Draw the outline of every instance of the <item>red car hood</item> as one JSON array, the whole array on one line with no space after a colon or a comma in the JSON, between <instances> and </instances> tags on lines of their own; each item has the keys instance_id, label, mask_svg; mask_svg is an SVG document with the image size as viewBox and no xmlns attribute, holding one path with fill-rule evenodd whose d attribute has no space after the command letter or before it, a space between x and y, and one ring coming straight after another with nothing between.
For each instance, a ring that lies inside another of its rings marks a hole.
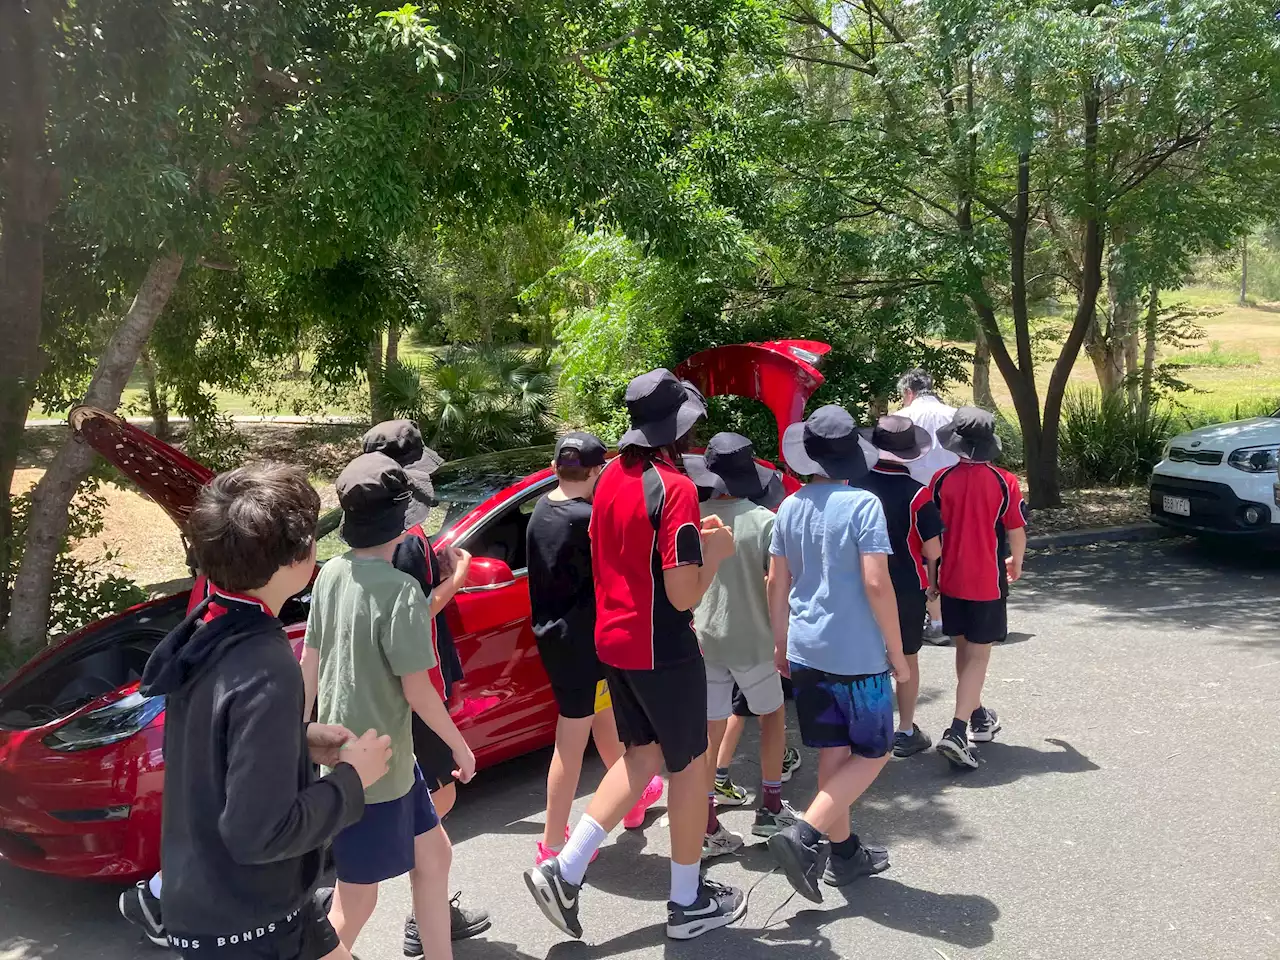
<instances>
[{"instance_id":1,"label":"red car hood","mask_svg":"<svg viewBox=\"0 0 1280 960\"><path fill-rule=\"evenodd\" d=\"M697 384L705 396L742 396L762 401L778 419L779 443L787 426L802 419L806 402L825 380L815 367L831 348L825 343L803 340L782 340L762 343L730 345L713 348L695 354L678 367L676 374ZM98 453L128 476L140 490L155 501L182 528L200 490L213 476L214 472L143 430L110 413L90 406L77 406L68 417L72 429Z\"/></svg>"}]
</instances>

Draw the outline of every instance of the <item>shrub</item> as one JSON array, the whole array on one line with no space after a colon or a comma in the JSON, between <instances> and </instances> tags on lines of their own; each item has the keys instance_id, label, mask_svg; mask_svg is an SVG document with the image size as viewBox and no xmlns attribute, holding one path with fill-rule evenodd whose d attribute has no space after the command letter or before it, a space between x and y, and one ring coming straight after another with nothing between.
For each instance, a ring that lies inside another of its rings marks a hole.
<instances>
[{"instance_id":1,"label":"shrub","mask_svg":"<svg viewBox=\"0 0 1280 960\"><path fill-rule=\"evenodd\" d=\"M996 432L1001 441L1002 447L999 464L1007 469L1015 472L1022 471L1025 467L1025 448L1020 426L1016 419L1007 418L997 410L995 417L996 423Z\"/></svg>"},{"instance_id":2,"label":"shrub","mask_svg":"<svg viewBox=\"0 0 1280 960\"><path fill-rule=\"evenodd\" d=\"M1164 443L1175 432L1172 413L1164 408L1152 408L1144 414L1123 392L1105 396L1093 390L1080 390L1068 393L1060 438L1059 452L1065 486L1127 486L1145 483L1154 465L1159 461Z\"/></svg>"}]
</instances>

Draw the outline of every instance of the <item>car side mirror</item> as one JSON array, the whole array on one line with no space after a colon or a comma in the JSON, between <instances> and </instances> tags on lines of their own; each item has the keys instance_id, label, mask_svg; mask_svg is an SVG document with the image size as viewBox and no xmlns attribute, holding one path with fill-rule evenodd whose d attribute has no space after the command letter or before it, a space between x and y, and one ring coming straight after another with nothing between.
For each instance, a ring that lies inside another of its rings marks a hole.
<instances>
[{"instance_id":1,"label":"car side mirror","mask_svg":"<svg viewBox=\"0 0 1280 960\"><path fill-rule=\"evenodd\" d=\"M486 557L474 557L471 562L464 590L469 591L479 591L492 590L514 584L515 577L509 565L503 560Z\"/></svg>"}]
</instances>

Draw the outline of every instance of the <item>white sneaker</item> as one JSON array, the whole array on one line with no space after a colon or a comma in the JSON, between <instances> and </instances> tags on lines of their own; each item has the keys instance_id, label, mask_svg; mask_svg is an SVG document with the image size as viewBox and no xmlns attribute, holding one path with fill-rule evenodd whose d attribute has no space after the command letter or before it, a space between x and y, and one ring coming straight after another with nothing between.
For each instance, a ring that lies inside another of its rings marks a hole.
<instances>
[{"instance_id":1,"label":"white sneaker","mask_svg":"<svg viewBox=\"0 0 1280 960\"><path fill-rule=\"evenodd\" d=\"M743 847L745 842L743 837L728 830L722 822L715 833L704 837L701 859L706 860L735 853Z\"/></svg>"}]
</instances>

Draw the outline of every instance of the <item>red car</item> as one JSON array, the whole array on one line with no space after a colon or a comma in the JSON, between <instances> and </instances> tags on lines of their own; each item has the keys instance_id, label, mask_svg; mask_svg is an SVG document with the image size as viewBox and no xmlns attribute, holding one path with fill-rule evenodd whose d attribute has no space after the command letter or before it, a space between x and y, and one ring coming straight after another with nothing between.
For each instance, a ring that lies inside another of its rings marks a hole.
<instances>
[{"instance_id":1,"label":"red car","mask_svg":"<svg viewBox=\"0 0 1280 960\"><path fill-rule=\"evenodd\" d=\"M148 602L82 629L39 654L0 689L0 858L30 869L72 877L131 881L158 869L163 765L164 697L146 698L137 689L149 653L186 612L188 593ZM475 556L467 586L446 610L466 676L453 691L448 707L483 767L552 744L557 712L529 624L530 604L525 576L525 529L535 501L554 483L550 448L527 448L446 463L433 477L439 503L425 525L436 549L453 542ZM706 395L743 395L761 400L776 414L779 431L802 417L806 401L824 380L814 366L830 347L804 340L714 348L683 363L679 374L698 383ZM148 434L103 411L81 407L71 413L71 424L81 437L126 474L181 526L199 490L213 472ZM300 644L307 620L309 592L291 599L281 613L291 638ZM321 519L321 533L331 538L341 516L336 509Z\"/></svg>"}]
</instances>

